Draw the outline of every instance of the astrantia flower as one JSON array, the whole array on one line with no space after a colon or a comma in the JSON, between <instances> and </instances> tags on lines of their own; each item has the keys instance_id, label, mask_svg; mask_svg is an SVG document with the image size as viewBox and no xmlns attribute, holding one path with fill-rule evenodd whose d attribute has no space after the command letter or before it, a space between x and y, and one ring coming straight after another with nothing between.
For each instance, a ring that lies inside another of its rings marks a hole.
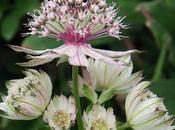
<instances>
[{"instance_id":1,"label":"astrantia flower","mask_svg":"<svg viewBox=\"0 0 175 130\"><path fill-rule=\"evenodd\" d=\"M26 77L24 79L12 80L10 81L6 84L8 89L8 94L7 96L3 96L3 102L0 103L0 110L1 110L6 113L8 114L6 115L0 115L2 116L10 119L21 120L29 120L34 119L41 115L45 110L50 100L52 91L52 85L51 81L49 77L45 72L41 71L39 72L35 70L31 69L25 72Z\"/></svg>"},{"instance_id":2,"label":"astrantia flower","mask_svg":"<svg viewBox=\"0 0 175 130\"><path fill-rule=\"evenodd\" d=\"M73 97L69 97L69 99L68 100L65 96L61 95L62 96L55 96L48 106L48 107L44 114L44 119L49 125L49 126L55 130L62 130L69 129L75 121L76 117L76 109L75 102Z\"/></svg>"},{"instance_id":3,"label":"astrantia flower","mask_svg":"<svg viewBox=\"0 0 175 130\"><path fill-rule=\"evenodd\" d=\"M124 18L116 15L118 15L118 9L115 9L116 3L113 3L110 5L106 3L106 0L85 0L87 1L79 0L46 0L42 3L41 10L36 10L33 14L29 14L33 17L28 24L30 32L26 34L37 35L44 37L50 37L54 38L58 40L64 41L64 45L54 49L42 51L35 51L19 47L12 46L10 47L19 52L24 52L28 54L28 58L30 61L20 65L27 66L35 66L47 63L53 60L63 56L67 56L68 60L71 65L80 66L88 66L87 56L96 59L100 59L108 63L116 64L116 58L129 53L138 52L135 50L124 52L117 52L101 50L92 48L90 44L88 44L91 40L99 38L108 36L115 37L119 39L123 37L121 34L121 30L128 27L122 22Z\"/></svg>"},{"instance_id":4,"label":"astrantia flower","mask_svg":"<svg viewBox=\"0 0 175 130\"><path fill-rule=\"evenodd\" d=\"M116 119L114 115L113 110L112 108L108 108L107 110L102 106L98 105L94 105L91 111L88 112L84 112L83 117L85 130L116 130Z\"/></svg>"},{"instance_id":5,"label":"astrantia flower","mask_svg":"<svg viewBox=\"0 0 175 130\"><path fill-rule=\"evenodd\" d=\"M130 89L138 84L142 79L142 71L132 74L133 68L133 63L132 63L130 55L127 55L120 58L118 60L122 62L127 64L124 66L113 64L109 64L104 62L100 60L94 60L90 58L89 61L89 66L88 71L84 71L84 80L80 78L80 84L87 84L95 90L99 91L103 91L111 88L115 88L116 93L124 93L129 92Z\"/></svg>"},{"instance_id":6,"label":"astrantia flower","mask_svg":"<svg viewBox=\"0 0 175 130\"><path fill-rule=\"evenodd\" d=\"M162 101L162 99L158 98L157 95L154 94L150 91L143 88L147 87L150 83L148 82L142 82L136 86L129 94L127 97L125 106L126 110L127 121L128 125L134 129L135 130L173 130L175 127L175 126L172 126L172 124L174 120L172 116L168 115L167 109L165 107Z\"/></svg>"}]
</instances>

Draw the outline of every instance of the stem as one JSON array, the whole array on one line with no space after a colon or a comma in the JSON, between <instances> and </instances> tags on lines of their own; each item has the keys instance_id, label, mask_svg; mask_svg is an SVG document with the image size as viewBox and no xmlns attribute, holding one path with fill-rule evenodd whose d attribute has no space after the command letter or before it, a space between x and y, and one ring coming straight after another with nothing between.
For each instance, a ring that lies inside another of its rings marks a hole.
<instances>
[{"instance_id":1,"label":"stem","mask_svg":"<svg viewBox=\"0 0 175 130\"><path fill-rule=\"evenodd\" d=\"M126 130L124 129L129 128L129 125L126 123L122 125L118 127L117 126L117 130Z\"/></svg>"},{"instance_id":2,"label":"stem","mask_svg":"<svg viewBox=\"0 0 175 130\"><path fill-rule=\"evenodd\" d=\"M166 55L168 48L167 50L168 46L168 43L164 43L164 44L161 51L157 64L155 70L154 74L153 79L154 82L158 81L161 77L162 72L165 60Z\"/></svg>"},{"instance_id":3,"label":"stem","mask_svg":"<svg viewBox=\"0 0 175 130\"><path fill-rule=\"evenodd\" d=\"M77 114L77 118L78 130L83 130L84 126L83 128L82 114L80 102L80 100L79 96L80 98L79 94L78 79L78 67L77 66L73 66L72 69L72 73L73 87L73 93L75 98L76 104L76 106L78 110Z\"/></svg>"}]
</instances>

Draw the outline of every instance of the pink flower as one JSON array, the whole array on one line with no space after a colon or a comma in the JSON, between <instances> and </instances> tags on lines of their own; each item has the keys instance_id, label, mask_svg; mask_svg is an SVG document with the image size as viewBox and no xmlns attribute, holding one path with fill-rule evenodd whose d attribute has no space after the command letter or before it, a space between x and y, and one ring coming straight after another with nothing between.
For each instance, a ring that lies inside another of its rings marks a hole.
<instances>
[{"instance_id":1,"label":"pink flower","mask_svg":"<svg viewBox=\"0 0 175 130\"><path fill-rule=\"evenodd\" d=\"M124 25L123 21L124 17L117 17L118 9L115 9L116 4L114 2L110 5L106 3L106 0L94 0L88 1L90 0L85 1L81 0L46 0L42 3L41 10L36 10L33 14L29 14L33 17L28 24L30 32L25 34L38 35L41 37L51 37L60 40L64 41L64 45L54 49L41 51L35 51L27 49L21 47L9 46L16 51L20 52L24 52L28 54L27 58L31 60L20 65L31 67L29 66L35 66L50 62L55 59L65 56L67 57L70 64L77 66L88 66L87 56L95 59L99 59L105 62L115 64L121 64L115 60L119 57L131 53L138 52L140 51L134 50L124 52L118 52L102 50L92 48L90 44L88 44L91 40L99 38L108 36L115 37L119 39L123 37L121 34L121 30L127 28L127 25Z\"/></svg>"}]
</instances>

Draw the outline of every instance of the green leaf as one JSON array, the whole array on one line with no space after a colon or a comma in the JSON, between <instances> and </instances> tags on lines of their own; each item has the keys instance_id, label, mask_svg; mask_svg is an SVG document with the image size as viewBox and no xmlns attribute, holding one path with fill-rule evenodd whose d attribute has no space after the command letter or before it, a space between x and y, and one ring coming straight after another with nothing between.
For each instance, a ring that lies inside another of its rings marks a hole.
<instances>
[{"instance_id":1,"label":"green leaf","mask_svg":"<svg viewBox=\"0 0 175 130\"><path fill-rule=\"evenodd\" d=\"M152 1L150 2L145 2L141 4L138 5L136 9L144 15L146 19L146 25L150 30L152 32L158 46L159 47L161 48L162 47L164 43L170 44L172 41L172 37L169 31L158 21L155 17L150 14L157 11L154 10L158 10L157 6L159 5L161 1Z\"/></svg>"},{"instance_id":2,"label":"green leaf","mask_svg":"<svg viewBox=\"0 0 175 130\"><path fill-rule=\"evenodd\" d=\"M57 39L47 38L40 38L37 36L30 36L26 37L22 43L22 47L23 46L37 50L52 49L57 47L61 45L63 43L60 41L55 40Z\"/></svg>"},{"instance_id":3,"label":"green leaf","mask_svg":"<svg viewBox=\"0 0 175 130\"><path fill-rule=\"evenodd\" d=\"M14 36L17 32L19 28L20 24L20 21L23 16L26 15L27 12L33 10L33 9L38 7L39 3L39 0L16 0L16 4L15 2L14 7L10 13L6 15L6 16L2 21L2 23L1 28L2 26L1 32L4 39L5 37L5 40L10 41Z\"/></svg>"},{"instance_id":4,"label":"green leaf","mask_svg":"<svg viewBox=\"0 0 175 130\"><path fill-rule=\"evenodd\" d=\"M0 1L0 21L5 10L6 11L9 7L5 1Z\"/></svg>"},{"instance_id":5,"label":"green leaf","mask_svg":"<svg viewBox=\"0 0 175 130\"><path fill-rule=\"evenodd\" d=\"M9 130L24 130L25 127L25 130L36 130L41 127L42 127L44 123L42 119L40 118L37 119L29 121L24 121L20 120L22 121L15 120L11 120L5 119L5 124L2 124L4 125L0 127L0 129Z\"/></svg>"},{"instance_id":6,"label":"green leaf","mask_svg":"<svg viewBox=\"0 0 175 130\"><path fill-rule=\"evenodd\" d=\"M86 111L86 112L90 112L92 110L93 104L94 103L91 103L87 106Z\"/></svg>"},{"instance_id":7,"label":"green leaf","mask_svg":"<svg viewBox=\"0 0 175 130\"><path fill-rule=\"evenodd\" d=\"M165 0L166 4L171 8L175 10L175 1L173 0Z\"/></svg>"},{"instance_id":8,"label":"green leaf","mask_svg":"<svg viewBox=\"0 0 175 130\"><path fill-rule=\"evenodd\" d=\"M155 70L153 77L153 81L157 81L161 78L163 69L164 68L164 64L166 60L166 56L169 49L172 44L173 39L171 34L163 24L158 21L159 19L158 17L154 17L154 15L157 16L157 12L160 16L162 15L162 11L157 7L160 7L158 6L165 7L161 4L163 4L163 1L161 0L157 1L145 2L136 7L138 12L139 11L145 16L146 20L146 25L152 33L156 42L157 46L160 48L161 52L156 65ZM160 10L160 12L158 13L157 10ZM164 12L166 12L165 10Z\"/></svg>"},{"instance_id":9,"label":"green leaf","mask_svg":"<svg viewBox=\"0 0 175 130\"><path fill-rule=\"evenodd\" d=\"M93 103L96 103L97 102L97 98L98 96L96 92L91 88L85 85L84 85L82 89L83 95Z\"/></svg>"},{"instance_id":10,"label":"green leaf","mask_svg":"<svg viewBox=\"0 0 175 130\"><path fill-rule=\"evenodd\" d=\"M40 1L38 0L16 0L16 8L15 6L16 10L17 10L22 13L20 14L23 15L24 15L28 12L33 11L33 10L38 8L40 4Z\"/></svg>"},{"instance_id":11,"label":"green leaf","mask_svg":"<svg viewBox=\"0 0 175 130\"><path fill-rule=\"evenodd\" d=\"M175 89L175 80L173 79L169 79L171 80L162 80L154 83L150 86L152 91L156 93L158 96L163 98L166 106L169 111L171 114L175 114L175 107L174 103L175 99L175 93L174 95Z\"/></svg>"},{"instance_id":12,"label":"green leaf","mask_svg":"<svg viewBox=\"0 0 175 130\"><path fill-rule=\"evenodd\" d=\"M146 23L147 26L152 32L155 38L157 44L161 47L162 47L164 43L169 44L172 42L172 37L170 33L157 21L153 19L151 21L147 21L147 25Z\"/></svg>"},{"instance_id":13,"label":"green leaf","mask_svg":"<svg viewBox=\"0 0 175 130\"><path fill-rule=\"evenodd\" d=\"M44 126L38 129L39 130L51 130L48 126Z\"/></svg>"},{"instance_id":14,"label":"green leaf","mask_svg":"<svg viewBox=\"0 0 175 130\"><path fill-rule=\"evenodd\" d=\"M10 41L16 33L19 27L20 19L19 13L15 11L16 12L12 12L2 20L1 29L2 27L1 31L2 35L5 39L5 40Z\"/></svg>"},{"instance_id":15,"label":"green leaf","mask_svg":"<svg viewBox=\"0 0 175 130\"><path fill-rule=\"evenodd\" d=\"M109 100L115 95L116 91L115 92L116 88L109 88L109 89L102 92L98 100L98 103L102 104L107 101Z\"/></svg>"}]
</instances>

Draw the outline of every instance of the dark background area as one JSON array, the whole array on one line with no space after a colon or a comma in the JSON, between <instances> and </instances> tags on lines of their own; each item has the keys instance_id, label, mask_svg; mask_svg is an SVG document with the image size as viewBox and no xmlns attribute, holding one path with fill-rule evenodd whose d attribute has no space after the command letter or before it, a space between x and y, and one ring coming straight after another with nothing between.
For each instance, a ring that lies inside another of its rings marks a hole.
<instances>
[{"instance_id":1,"label":"dark background area","mask_svg":"<svg viewBox=\"0 0 175 130\"><path fill-rule=\"evenodd\" d=\"M145 51L144 53L137 55L133 55L132 57L134 64L134 71L143 70L144 72L145 79L153 82L151 89L160 96L164 98L166 104L171 114L175 114L175 44L175 0L118 0L118 5L120 8L120 15L126 16L125 22L129 24L130 28L122 33L129 37L120 41L118 39L110 38L109 37L96 40L91 43L93 47L114 50L120 50L137 49ZM32 12L35 8L39 8L40 0L0 0L0 89L2 93L6 93L5 83L7 80L20 78L24 76L21 71L25 69L14 64L16 63L24 61L25 54L15 52L8 48L7 44L19 45L34 49L43 49L56 47L62 44L54 39L46 38L39 38L36 36L32 36L22 37L22 33L27 32L27 28L24 25L28 20L27 12ZM42 66L36 67L36 69L43 69L50 75L53 82L54 89L54 93L57 94L63 93L69 95L69 88L66 82L71 79L71 68L68 63L64 63L59 66L56 66L56 62L54 61ZM0 120L0 130L34 130L39 128L43 123L40 118L33 121L12 121L2 118ZM122 112L117 109L117 104L114 99L108 103L112 105L116 108L115 112L119 111L121 117ZM112 2L112 0L108 0L108 2Z\"/></svg>"}]
</instances>

